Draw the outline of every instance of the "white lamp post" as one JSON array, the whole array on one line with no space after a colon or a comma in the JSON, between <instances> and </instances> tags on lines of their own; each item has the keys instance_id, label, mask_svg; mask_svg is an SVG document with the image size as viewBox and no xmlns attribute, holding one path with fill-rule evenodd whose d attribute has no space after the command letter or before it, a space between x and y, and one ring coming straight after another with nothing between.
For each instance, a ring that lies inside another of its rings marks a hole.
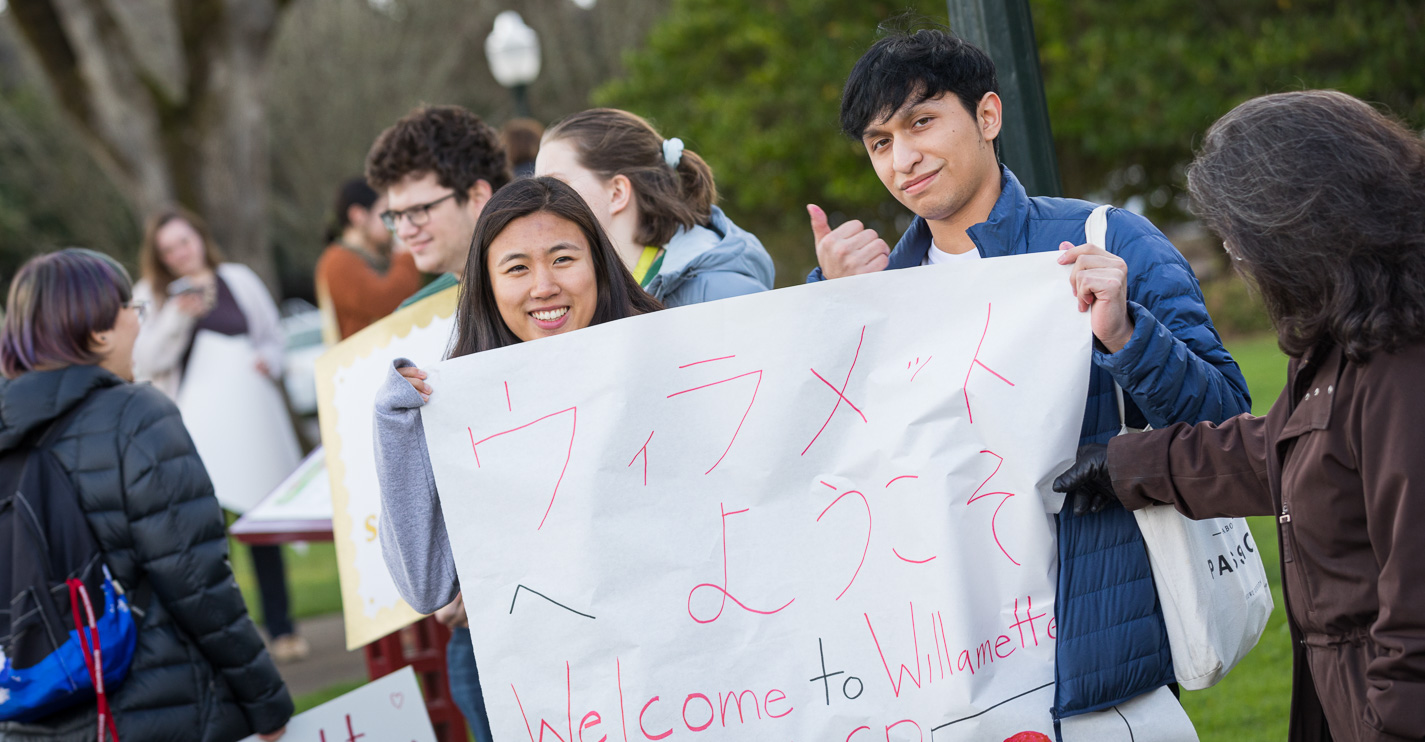
<instances>
[{"instance_id":1,"label":"white lamp post","mask_svg":"<svg viewBox=\"0 0 1425 742\"><path fill-rule=\"evenodd\" d=\"M515 100L516 116L530 117L526 88L539 76L541 62L539 41L536 32L525 24L518 12L507 9L496 16L493 29L485 40L485 51L491 72L499 84L511 90Z\"/></svg>"}]
</instances>

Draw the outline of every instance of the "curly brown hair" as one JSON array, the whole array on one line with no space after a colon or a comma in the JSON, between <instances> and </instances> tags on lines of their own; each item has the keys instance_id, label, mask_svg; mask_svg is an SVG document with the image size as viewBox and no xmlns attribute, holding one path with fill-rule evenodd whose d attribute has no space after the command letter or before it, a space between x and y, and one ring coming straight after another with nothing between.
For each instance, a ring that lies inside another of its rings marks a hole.
<instances>
[{"instance_id":1,"label":"curly brown hair","mask_svg":"<svg viewBox=\"0 0 1425 742\"><path fill-rule=\"evenodd\" d=\"M368 183L378 191L384 191L412 173L435 173L440 184L455 191L457 200L463 204L477 181L485 180L495 192L510 182L511 176L505 153L497 131L472 112L457 106L423 106L415 109L379 135L367 156L365 173Z\"/></svg>"}]
</instances>

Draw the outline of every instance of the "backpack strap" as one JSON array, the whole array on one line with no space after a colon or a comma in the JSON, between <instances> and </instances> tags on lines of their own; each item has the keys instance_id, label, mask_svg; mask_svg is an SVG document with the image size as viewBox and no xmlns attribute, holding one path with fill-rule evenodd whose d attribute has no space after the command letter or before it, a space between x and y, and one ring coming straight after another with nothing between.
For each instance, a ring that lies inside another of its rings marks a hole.
<instances>
[{"instance_id":1,"label":"backpack strap","mask_svg":"<svg viewBox=\"0 0 1425 742\"><path fill-rule=\"evenodd\" d=\"M32 436L33 443L28 446L35 450L48 449L70 425L90 400L88 396L77 403L62 415L52 420L38 437ZM141 617L145 616L151 603L153 594L152 586L147 579L137 579L138 585L126 591L124 586L115 578L113 582L117 590L127 596L130 607ZM16 477L15 481L18 486L20 477ZM23 475L23 468L19 474Z\"/></svg>"},{"instance_id":2,"label":"backpack strap","mask_svg":"<svg viewBox=\"0 0 1425 742\"><path fill-rule=\"evenodd\" d=\"M28 451L48 448L78 414L87 398L58 417L53 419L43 427L25 437L20 444L4 453L3 461L0 465L0 481L6 482L0 502L8 503L17 490L25 474L29 464Z\"/></svg>"}]
</instances>

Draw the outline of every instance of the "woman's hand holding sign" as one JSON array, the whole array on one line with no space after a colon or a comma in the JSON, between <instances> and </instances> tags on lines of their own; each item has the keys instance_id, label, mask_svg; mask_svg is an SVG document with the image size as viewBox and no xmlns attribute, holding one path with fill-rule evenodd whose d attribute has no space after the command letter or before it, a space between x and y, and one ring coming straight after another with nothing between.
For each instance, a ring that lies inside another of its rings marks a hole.
<instances>
[{"instance_id":1,"label":"woman's hand holding sign","mask_svg":"<svg viewBox=\"0 0 1425 742\"><path fill-rule=\"evenodd\" d=\"M404 366L397 369L398 373L407 380L420 395L424 403L428 401L433 390L425 380L428 374L415 366Z\"/></svg>"}]
</instances>

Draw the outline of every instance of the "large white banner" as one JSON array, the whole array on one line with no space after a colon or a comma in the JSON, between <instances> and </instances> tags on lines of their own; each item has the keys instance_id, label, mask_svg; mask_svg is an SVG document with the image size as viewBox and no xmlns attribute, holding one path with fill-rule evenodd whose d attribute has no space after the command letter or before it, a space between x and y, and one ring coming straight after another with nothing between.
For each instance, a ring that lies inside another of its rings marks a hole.
<instances>
[{"instance_id":1,"label":"large white banner","mask_svg":"<svg viewBox=\"0 0 1425 742\"><path fill-rule=\"evenodd\" d=\"M1052 739L1056 558L1053 514L1061 504L1048 485L1074 458L1086 393L1092 335L1054 253L837 280L658 313L442 363L430 369L434 394L422 413L496 739L507 740L957 740Z\"/></svg>"}]
</instances>

